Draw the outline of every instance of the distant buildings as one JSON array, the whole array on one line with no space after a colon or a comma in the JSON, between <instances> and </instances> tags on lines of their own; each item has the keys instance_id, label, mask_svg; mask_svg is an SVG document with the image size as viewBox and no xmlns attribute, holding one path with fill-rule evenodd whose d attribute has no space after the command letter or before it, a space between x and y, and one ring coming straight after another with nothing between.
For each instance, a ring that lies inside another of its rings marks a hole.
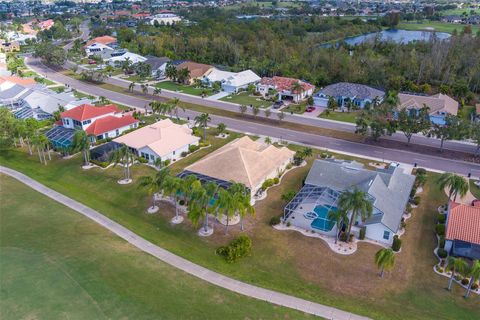
<instances>
[{"instance_id":1,"label":"distant buildings","mask_svg":"<svg viewBox=\"0 0 480 320\"><path fill-rule=\"evenodd\" d=\"M366 85L346 82L342 82L338 83L332 84L321 89L314 97L314 103L316 106L327 107L329 99L333 97L339 108L345 107L347 102L351 102L355 106L362 109L376 101L376 103L380 103L384 100L385 93L384 91L376 89Z\"/></svg>"},{"instance_id":2,"label":"distant buildings","mask_svg":"<svg viewBox=\"0 0 480 320\"><path fill-rule=\"evenodd\" d=\"M267 77L262 78L257 85L257 91L263 96L271 95L275 91L278 95L278 100L291 100L296 103L297 103L312 95L315 88L315 86L306 82L302 81L298 79L275 76L271 78Z\"/></svg>"},{"instance_id":3,"label":"distant buildings","mask_svg":"<svg viewBox=\"0 0 480 320\"><path fill-rule=\"evenodd\" d=\"M150 24L153 25L157 25L155 24L162 25L173 25L181 21L183 19L172 12L168 10L162 10L160 13L152 17L151 16Z\"/></svg>"}]
</instances>

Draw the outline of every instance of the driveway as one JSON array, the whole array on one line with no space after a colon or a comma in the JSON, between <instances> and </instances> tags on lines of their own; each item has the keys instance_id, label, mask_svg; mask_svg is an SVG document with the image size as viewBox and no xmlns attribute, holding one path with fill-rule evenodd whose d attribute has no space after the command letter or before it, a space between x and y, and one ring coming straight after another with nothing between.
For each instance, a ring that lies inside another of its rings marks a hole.
<instances>
[{"instance_id":1,"label":"driveway","mask_svg":"<svg viewBox=\"0 0 480 320\"><path fill-rule=\"evenodd\" d=\"M230 93L223 91L220 92L214 95L210 96L207 98L205 99L210 100L219 100L230 95Z\"/></svg>"}]
</instances>

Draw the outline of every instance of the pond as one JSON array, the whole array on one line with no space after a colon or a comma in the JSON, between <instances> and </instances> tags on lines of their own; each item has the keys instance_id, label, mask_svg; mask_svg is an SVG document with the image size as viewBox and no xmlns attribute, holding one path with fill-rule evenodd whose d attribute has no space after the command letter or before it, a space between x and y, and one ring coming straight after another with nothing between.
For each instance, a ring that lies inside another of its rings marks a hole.
<instances>
[{"instance_id":1,"label":"pond","mask_svg":"<svg viewBox=\"0 0 480 320\"><path fill-rule=\"evenodd\" d=\"M447 33L441 32L417 31L405 30L393 29L383 30L384 31L378 32L370 33L358 36L345 38L344 40L347 44L352 45L358 45L366 42L373 41L378 37L382 41L391 41L404 44L414 41L428 41L435 35L438 39L443 40L448 39L451 35ZM326 43L319 46L322 47L327 48L332 46L332 43ZM337 41L337 45L339 44Z\"/></svg>"}]
</instances>

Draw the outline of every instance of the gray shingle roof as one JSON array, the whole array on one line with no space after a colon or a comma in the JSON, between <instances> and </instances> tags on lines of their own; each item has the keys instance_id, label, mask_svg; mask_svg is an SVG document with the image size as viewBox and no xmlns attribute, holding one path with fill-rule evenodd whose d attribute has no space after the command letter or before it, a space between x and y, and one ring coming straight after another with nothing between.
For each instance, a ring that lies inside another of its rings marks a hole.
<instances>
[{"instance_id":1,"label":"gray shingle roof","mask_svg":"<svg viewBox=\"0 0 480 320\"><path fill-rule=\"evenodd\" d=\"M167 57L163 57L147 56L147 60L144 62L151 66L151 70L154 71L158 69L165 63L170 61L171 60Z\"/></svg>"},{"instance_id":2,"label":"gray shingle roof","mask_svg":"<svg viewBox=\"0 0 480 320\"><path fill-rule=\"evenodd\" d=\"M353 83L343 82L333 84L329 85L320 90L319 93L334 97L340 97L338 96L347 97L361 99L367 99L372 100L376 97L383 98L386 92L365 85Z\"/></svg>"},{"instance_id":3,"label":"gray shingle roof","mask_svg":"<svg viewBox=\"0 0 480 320\"><path fill-rule=\"evenodd\" d=\"M353 187L357 187L366 192L374 198L374 207L384 213L379 216L374 216L366 222L367 224L378 223L379 221L394 232L398 230L400 225L402 216L410 194L415 178L414 176L404 173L402 168L394 167L384 170L379 170L375 171L364 168L362 164L354 161L316 160L313 165L304 183L312 185L330 188L339 191L344 191Z\"/></svg>"}]
</instances>

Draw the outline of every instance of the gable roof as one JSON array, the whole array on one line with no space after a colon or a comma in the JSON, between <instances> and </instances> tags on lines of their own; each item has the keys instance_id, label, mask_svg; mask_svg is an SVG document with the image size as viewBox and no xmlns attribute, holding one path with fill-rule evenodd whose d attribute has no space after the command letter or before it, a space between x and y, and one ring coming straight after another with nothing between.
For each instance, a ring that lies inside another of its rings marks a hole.
<instances>
[{"instance_id":1,"label":"gable roof","mask_svg":"<svg viewBox=\"0 0 480 320\"><path fill-rule=\"evenodd\" d=\"M439 112L445 112L453 115L457 115L459 105L457 101L447 95L440 93L432 96L412 95L414 94L399 93L398 96L400 103L398 107L399 110L410 108L421 109L425 105L430 108L429 114L433 115Z\"/></svg>"},{"instance_id":2,"label":"gable roof","mask_svg":"<svg viewBox=\"0 0 480 320\"><path fill-rule=\"evenodd\" d=\"M292 88L294 84L298 82L302 85L304 91L308 91L314 89L315 87L314 85L304 82L298 79L283 77L275 76L271 78L267 77L263 77L260 82L261 83L259 84L272 86L276 88L276 90L281 91L291 91Z\"/></svg>"},{"instance_id":3,"label":"gable roof","mask_svg":"<svg viewBox=\"0 0 480 320\"><path fill-rule=\"evenodd\" d=\"M448 214L446 234L445 238L449 240L459 240L480 245L480 207L478 207L462 204L451 202L450 212Z\"/></svg>"},{"instance_id":4,"label":"gable roof","mask_svg":"<svg viewBox=\"0 0 480 320\"><path fill-rule=\"evenodd\" d=\"M366 192L374 198L373 205L384 214L379 221L394 232L398 231L405 208L408 201L411 189L415 180L414 176L403 172L401 168L392 166L388 169L374 171L364 168L363 164L355 161L321 160L316 159L306 179L305 184L330 188L342 192L355 187ZM365 223L370 224L378 222L378 217L373 216Z\"/></svg>"},{"instance_id":5,"label":"gable roof","mask_svg":"<svg viewBox=\"0 0 480 320\"><path fill-rule=\"evenodd\" d=\"M115 37L111 37L111 36L106 35L104 36L97 37L91 40L86 43L86 46L89 46L93 44L94 43L99 43L104 45L108 45L117 42L117 40Z\"/></svg>"},{"instance_id":6,"label":"gable roof","mask_svg":"<svg viewBox=\"0 0 480 320\"><path fill-rule=\"evenodd\" d=\"M208 79L208 81L214 83L212 82L222 81L229 77L233 76L237 73L225 71L217 69L218 68L213 68L206 74L204 76L205 79Z\"/></svg>"},{"instance_id":7,"label":"gable roof","mask_svg":"<svg viewBox=\"0 0 480 320\"><path fill-rule=\"evenodd\" d=\"M95 135L99 135L117 129L139 122L138 120L134 118L130 115L125 115L121 117L112 116L108 116L96 120L85 130L87 134Z\"/></svg>"},{"instance_id":8,"label":"gable roof","mask_svg":"<svg viewBox=\"0 0 480 320\"><path fill-rule=\"evenodd\" d=\"M230 143L220 148L193 164L185 168L185 170L225 181L233 181L242 183L252 191L264 181L270 174L278 169L287 161L293 158L294 152L285 147L277 148L275 146L263 144L252 140L249 137L245 136Z\"/></svg>"},{"instance_id":9,"label":"gable roof","mask_svg":"<svg viewBox=\"0 0 480 320\"><path fill-rule=\"evenodd\" d=\"M385 96L385 92L371 87L366 85L353 83L343 82L332 84L325 87L320 90L318 93L333 97L340 97L338 96L362 99L366 99L373 100L375 97L382 98Z\"/></svg>"},{"instance_id":10,"label":"gable roof","mask_svg":"<svg viewBox=\"0 0 480 320\"><path fill-rule=\"evenodd\" d=\"M16 76L1 76L0 79L0 84L2 84L6 82L9 82L17 84L22 86L29 87L35 86L38 83L33 79L35 78L23 78Z\"/></svg>"},{"instance_id":11,"label":"gable roof","mask_svg":"<svg viewBox=\"0 0 480 320\"><path fill-rule=\"evenodd\" d=\"M97 107L89 104L83 104L73 108L67 111L61 112L61 118L71 118L75 120L81 121L93 118L112 113L117 113L121 111L117 106L112 104L110 105L101 106Z\"/></svg>"},{"instance_id":12,"label":"gable roof","mask_svg":"<svg viewBox=\"0 0 480 320\"><path fill-rule=\"evenodd\" d=\"M176 66L177 70L180 70L186 68L190 71L190 78L192 79L201 77L208 71L213 68L213 66L189 61L188 61L181 63Z\"/></svg>"},{"instance_id":13,"label":"gable roof","mask_svg":"<svg viewBox=\"0 0 480 320\"><path fill-rule=\"evenodd\" d=\"M154 71L158 69L164 64L170 61L171 60L167 57L160 57L150 56L146 56L147 60L144 62L151 66L151 70Z\"/></svg>"},{"instance_id":14,"label":"gable roof","mask_svg":"<svg viewBox=\"0 0 480 320\"><path fill-rule=\"evenodd\" d=\"M130 147L138 150L145 147L149 148L159 156L162 157L185 146L199 141L200 138L192 135L192 130L185 126L176 124L169 119L165 119L139 129L115 139L114 142L123 143Z\"/></svg>"},{"instance_id":15,"label":"gable roof","mask_svg":"<svg viewBox=\"0 0 480 320\"><path fill-rule=\"evenodd\" d=\"M225 79L225 80L224 84L236 87L239 87L260 81L261 79L260 77L251 70L244 70L229 77Z\"/></svg>"}]
</instances>

